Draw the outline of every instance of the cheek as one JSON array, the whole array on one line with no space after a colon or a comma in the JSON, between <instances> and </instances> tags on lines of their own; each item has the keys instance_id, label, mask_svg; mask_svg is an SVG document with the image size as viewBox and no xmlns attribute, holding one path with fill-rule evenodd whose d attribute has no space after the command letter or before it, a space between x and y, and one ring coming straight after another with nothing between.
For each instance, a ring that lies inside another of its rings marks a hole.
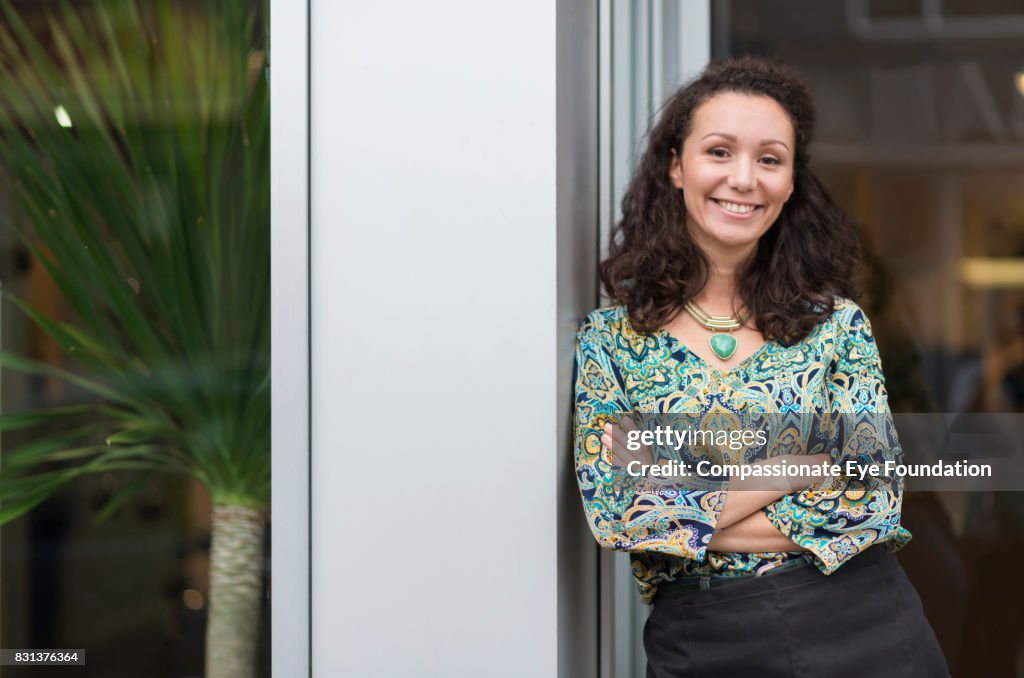
<instances>
[{"instance_id":1,"label":"cheek","mask_svg":"<svg viewBox=\"0 0 1024 678\"><path fill-rule=\"evenodd\" d=\"M682 175L682 179L684 186L692 191L703 191L707 189L709 184L713 184L716 180L714 168L707 165L703 158L698 157L684 159Z\"/></svg>"},{"instance_id":2,"label":"cheek","mask_svg":"<svg viewBox=\"0 0 1024 678\"><path fill-rule=\"evenodd\" d=\"M785 202L790 197L793 190L793 185L791 177L779 177L777 181L772 182L770 185L770 194L776 199L781 202Z\"/></svg>"},{"instance_id":3,"label":"cheek","mask_svg":"<svg viewBox=\"0 0 1024 678\"><path fill-rule=\"evenodd\" d=\"M684 191L684 202L686 211L691 214L703 212L703 195L693 189L689 191Z\"/></svg>"}]
</instances>

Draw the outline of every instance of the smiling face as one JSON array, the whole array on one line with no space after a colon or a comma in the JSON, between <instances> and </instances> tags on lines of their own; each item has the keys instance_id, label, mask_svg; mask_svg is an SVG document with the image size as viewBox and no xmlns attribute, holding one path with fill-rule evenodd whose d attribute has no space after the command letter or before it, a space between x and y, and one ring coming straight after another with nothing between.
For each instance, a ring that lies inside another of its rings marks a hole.
<instances>
[{"instance_id":1,"label":"smiling face","mask_svg":"<svg viewBox=\"0 0 1024 678\"><path fill-rule=\"evenodd\" d=\"M784 108L771 97L724 92L713 96L696 108L692 115L690 132L683 143L682 153L675 152L668 172L672 184L683 191L687 215L686 226L699 247L711 258L744 256L753 250L758 240L774 223L793 190L793 168L795 145L795 130Z\"/></svg>"}]
</instances>

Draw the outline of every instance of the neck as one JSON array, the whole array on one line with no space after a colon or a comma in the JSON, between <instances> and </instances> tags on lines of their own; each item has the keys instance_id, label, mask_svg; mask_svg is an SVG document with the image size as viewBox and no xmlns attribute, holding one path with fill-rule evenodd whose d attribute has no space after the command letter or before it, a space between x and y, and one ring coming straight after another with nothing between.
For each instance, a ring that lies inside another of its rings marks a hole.
<instances>
[{"instance_id":1,"label":"neck","mask_svg":"<svg viewBox=\"0 0 1024 678\"><path fill-rule=\"evenodd\" d=\"M756 242L738 247L728 247L716 242L704 242L697 229L690 229L691 236L704 255L708 263L708 276L704 287L694 296L693 301L709 313L715 315L730 315L742 305L739 298L736 274L756 249Z\"/></svg>"},{"instance_id":2,"label":"neck","mask_svg":"<svg viewBox=\"0 0 1024 678\"><path fill-rule=\"evenodd\" d=\"M694 301L706 311L714 315L732 315L741 308L742 303L739 297L736 273L750 252L739 255L724 257L711 255L707 257L708 261L708 276L705 285L694 297Z\"/></svg>"}]
</instances>

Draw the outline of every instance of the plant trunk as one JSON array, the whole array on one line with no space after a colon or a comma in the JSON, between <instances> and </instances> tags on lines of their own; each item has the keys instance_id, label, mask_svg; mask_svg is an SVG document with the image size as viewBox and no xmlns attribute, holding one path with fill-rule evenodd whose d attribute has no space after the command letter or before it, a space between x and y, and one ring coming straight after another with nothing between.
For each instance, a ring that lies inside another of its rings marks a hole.
<instances>
[{"instance_id":1,"label":"plant trunk","mask_svg":"<svg viewBox=\"0 0 1024 678\"><path fill-rule=\"evenodd\" d=\"M212 538L210 562L210 599L208 611L206 649L206 678L253 678L259 623L260 602L262 591L262 551L264 531L262 512L254 508L235 505L217 505L212 510Z\"/></svg>"}]
</instances>

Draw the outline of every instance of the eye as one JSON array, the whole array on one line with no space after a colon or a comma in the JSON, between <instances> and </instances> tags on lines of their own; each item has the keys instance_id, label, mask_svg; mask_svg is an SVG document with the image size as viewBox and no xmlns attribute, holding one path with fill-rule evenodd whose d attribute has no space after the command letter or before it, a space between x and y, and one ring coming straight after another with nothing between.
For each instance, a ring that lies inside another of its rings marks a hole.
<instances>
[{"instance_id":1,"label":"eye","mask_svg":"<svg viewBox=\"0 0 1024 678\"><path fill-rule=\"evenodd\" d=\"M775 166L782 165L781 160L772 156L765 156L762 160L768 164Z\"/></svg>"},{"instance_id":2,"label":"eye","mask_svg":"<svg viewBox=\"0 0 1024 678\"><path fill-rule=\"evenodd\" d=\"M709 150L708 154L718 158L722 158L727 157L728 153L725 148L720 147L716 147Z\"/></svg>"}]
</instances>

